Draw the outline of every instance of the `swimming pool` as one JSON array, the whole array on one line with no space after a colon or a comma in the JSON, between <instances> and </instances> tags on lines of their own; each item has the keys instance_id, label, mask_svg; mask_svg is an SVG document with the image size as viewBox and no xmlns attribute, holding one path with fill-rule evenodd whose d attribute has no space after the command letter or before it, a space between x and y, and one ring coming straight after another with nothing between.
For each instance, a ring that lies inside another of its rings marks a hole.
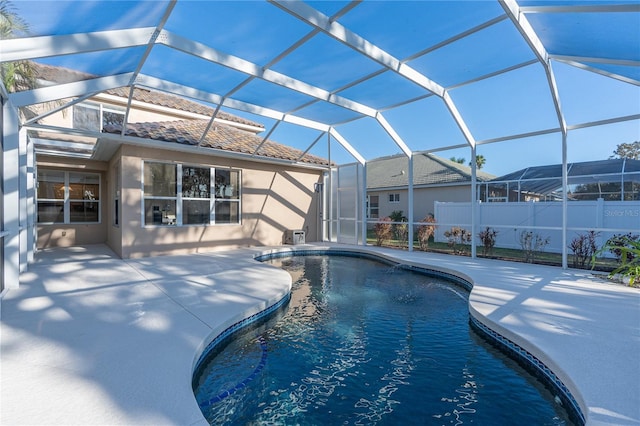
<instances>
[{"instance_id":1,"label":"swimming pool","mask_svg":"<svg viewBox=\"0 0 640 426\"><path fill-rule=\"evenodd\" d=\"M368 259L338 256L305 256L270 260L272 264L283 267L291 273L294 281L289 304L263 322L257 322L229 336L214 347L194 375L194 392L204 415L211 424L468 424L572 424L568 413L556 402L558 398L516 363L488 344L469 327L468 294L463 288L445 280L413 272Z\"/></svg>"}]
</instances>

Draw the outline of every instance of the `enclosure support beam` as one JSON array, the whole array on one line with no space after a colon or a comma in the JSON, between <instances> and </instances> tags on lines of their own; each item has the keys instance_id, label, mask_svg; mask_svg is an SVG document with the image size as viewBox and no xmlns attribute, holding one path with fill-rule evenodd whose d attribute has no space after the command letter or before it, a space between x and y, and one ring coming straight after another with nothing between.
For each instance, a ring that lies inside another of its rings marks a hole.
<instances>
[{"instance_id":1,"label":"enclosure support beam","mask_svg":"<svg viewBox=\"0 0 640 426\"><path fill-rule=\"evenodd\" d=\"M360 203L361 207L360 211L361 221L361 245L366 247L367 243L367 166L366 161L362 166L362 177L361 192Z\"/></svg>"},{"instance_id":2,"label":"enclosure support beam","mask_svg":"<svg viewBox=\"0 0 640 426\"><path fill-rule=\"evenodd\" d=\"M477 251L477 246L475 237L476 233L477 220L478 212L477 193L476 182L477 181L476 176L477 166L476 161L477 155L476 151L476 147L474 144L471 148L471 168L472 172L471 181L471 246L471 257L476 259Z\"/></svg>"},{"instance_id":3,"label":"enclosure support beam","mask_svg":"<svg viewBox=\"0 0 640 426\"><path fill-rule=\"evenodd\" d=\"M10 101L3 101L2 120L2 224L2 274L0 283L3 290L9 288L17 288L19 284L20 262L20 191L19 185L20 175L19 131L18 126L19 119L17 110Z\"/></svg>"},{"instance_id":4,"label":"enclosure support beam","mask_svg":"<svg viewBox=\"0 0 640 426\"><path fill-rule=\"evenodd\" d=\"M562 139L562 186L563 190L562 203L562 269L568 269L568 255L567 232L568 210L567 190L568 188L567 145L567 136L566 132L563 132Z\"/></svg>"},{"instance_id":5,"label":"enclosure support beam","mask_svg":"<svg viewBox=\"0 0 640 426\"><path fill-rule=\"evenodd\" d=\"M19 146L18 151L19 158L18 173L19 214L19 272L25 272L28 262L28 248L29 238L28 217L29 205L27 197L28 186L27 185L28 168L27 155L28 151L27 142L27 135L26 130L18 130L18 142Z\"/></svg>"},{"instance_id":6,"label":"enclosure support beam","mask_svg":"<svg viewBox=\"0 0 640 426\"><path fill-rule=\"evenodd\" d=\"M413 154L408 155L408 224L408 251L413 251L414 229L414 196L413 173Z\"/></svg>"},{"instance_id":7,"label":"enclosure support beam","mask_svg":"<svg viewBox=\"0 0 640 426\"><path fill-rule=\"evenodd\" d=\"M562 265L563 269L567 269L567 194L568 190L567 165L567 125L562 111L559 94L556 81L550 61L549 55L544 46L520 7L515 0L499 0L501 5L517 29L523 37L537 57L544 69L553 101L562 136L562 191L563 195L562 200Z\"/></svg>"},{"instance_id":8,"label":"enclosure support beam","mask_svg":"<svg viewBox=\"0 0 640 426\"><path fill-rule=\"evenodd\" d=\"M27 207L26 211L27 241L26 245L27 261L27 265L34 261L37 239L36 230L36 192L35 181L36 177L35 150L34 142L31 138L27 138L27 130L23 127L20 132L20 138L26 140L26 201Z\"/></svg>"}]
</instances>

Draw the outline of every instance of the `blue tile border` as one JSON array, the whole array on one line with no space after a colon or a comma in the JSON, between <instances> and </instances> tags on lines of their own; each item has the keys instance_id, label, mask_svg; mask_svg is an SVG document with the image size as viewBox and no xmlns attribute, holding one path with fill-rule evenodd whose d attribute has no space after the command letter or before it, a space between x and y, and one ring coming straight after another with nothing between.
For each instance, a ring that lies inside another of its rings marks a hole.
<instances>
[{"instance_id":1,"label":"blue tile border","mask_svg":"<svg viewBox=\"0 0 640 426\"><path fill-rule=\"evenodd\" d=\"M557 392L562 403L574 422L578 425L585 425L586 421L578 403L564 383L541 361L527 350L492 329L470 314L470 325L478 333L526 368L545 384ZM354 257L375 260L396 267L420 273L445 279L471 292L473 284L459 276L435 269L405 264L387 259L382 256L376 254L331 248L323 249L294 249L272 252L257 255L254 259L260 262L272 259L299 256L307 256L328 255ZM198 360L194 369L194 378L201 367L203 362L214 348L243 328L272 314L288 302L292 295L288 294L271 306L230 326L212 340L203 351ZM266 344L261 343L263 353L262 360L255 371L246 379L233 388L224 392L208 401L206 405L210 405L225 398L244 386L254 378L266 361Z\"/></svg>"},{"instance_id":2,"label":"blue tile border","mask_svg":"<svg viewBox=\"0 0 640 426\"><path fill-rule=\"evenodd\" d=\"M272 314L289 302L291 294L287 293L284 297L274 304L261 311L231 325L217 336L205 347L197 361L193 370L193 376L197 378L198 373L203 366L203 363L215 347L219 345L234 334L240 331L244 328Z\"/></svg>"},{"instance_id":3,"label":"blue tile border","mask_svg":"<svg viewBox=\"0 0 640 426\"><path fill-rule=\"evenodd\" d=\"M528 351L507 338L501 335L490 328L471 315L470 316L470 323L473 329L493 344L519 363L547 386L557 391L562 404L570 416L572 421L578 425L584 425L586 421L578 403L564 383L540 360Z\"/></svg>"}]
</instances>

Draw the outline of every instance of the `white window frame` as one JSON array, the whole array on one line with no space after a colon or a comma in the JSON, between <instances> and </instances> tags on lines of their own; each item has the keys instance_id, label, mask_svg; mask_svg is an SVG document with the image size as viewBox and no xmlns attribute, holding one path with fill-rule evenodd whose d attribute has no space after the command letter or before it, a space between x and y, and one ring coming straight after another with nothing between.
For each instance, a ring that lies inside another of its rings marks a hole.
<instances>
[{"instance_id":1,"label":"white window frame","mask_svg":"<svg viewBox=\"0 0 640 426\"><path fill-rule=\"evenodd\" d=\"M389 203L394 204L396 204L400 202L400 194L398 193L389 193L388 195L388 199Z\"/></svg>"},{"instance_id":2,"label":"white window frame","mask_svg":"<svg viewBox=\"0 0 640 426\"><path fill-rule=\"evenodd\" d=\"M75 113L76 115L75 107L80 107L90 109L98 110L98 123L99 129L89 129L92 130L101 132L104 127L104 113L107 112L119 114L123 115L123 123L126 116L126 109L110 105L106 105L101 103L87 102L82 102L75 105L72 109L72 113L71 122L72 128L76 128L75 125Z\"/></svg>"}]
</instances>

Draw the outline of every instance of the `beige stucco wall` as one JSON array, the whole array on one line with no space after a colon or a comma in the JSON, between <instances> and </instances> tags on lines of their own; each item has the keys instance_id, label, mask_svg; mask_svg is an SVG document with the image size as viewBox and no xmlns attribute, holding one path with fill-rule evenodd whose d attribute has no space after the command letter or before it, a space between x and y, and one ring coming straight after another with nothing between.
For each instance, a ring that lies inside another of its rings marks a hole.
<instances>
[{"instance_id":1,"label":"beige stucco wall","mask_svg":"<svg viewBox=\"0 0 640 426\"><path fill-rule=\"evenodd\" d=\"M262 163L124 145L108 163L101 162L38 157L38 167L62 170L79 170L101 173L101 223L89 225L38 225L38 248L106 243L122 258L134 258L166 254L190 253L250 246L281 245L285 230L305 230L307 241L315 241L318 234L316 210L317 194L313 191L314 183L321 179L322 171ZM157 161L179 162L187 164L240 169L242 178L241 208L242 219L240 224L173 226L142 226L142 199L141 180L143 159ZM117 179L121 180L121 216L119 225L114 224L114 201L115 187Z\"/></svg>"},{"instance_id":2,"label":"beige stucco wall","mask_svg":"<svg viewBox=\"0 0 640 426\"><path fill-rule=\"evenodd\" d=\"M37 245L38 249L54 247L65 247L90 244L102 243L106 242L107 230L106 210L107 206L106 177L107 163L94 161L65 158L38 156L37 161L38 170L51 169L69 171L77 171L99 173L101 177L101 191L100 195L101 205L101 222L97 224L65 224L37 225Z\"/></svg>"},{"instance_id":3,"label":"beige stucco wall","mask_svg":"<svg viewBox=\"0 0 640 426\"><path fill-rule=\"evenodd\" d=\"M107 191L109 203L106 209L107 237L106 243L110 246L115 253L122 257L122 214L120 214L120 223L115 224L115 210L114 201L116 185L121 188L122 184L121 162L120 158L121 152L120 148L109 162L107 176L108 176ZM120 200L120 211L122 211L122 203Z\"/></svg>"},{"instance_id":4,"label":"beige stucco wall","mask_svg":"<svg viewBox=\"0 0 640 426\"><path fill-rule=\"evenodd\" d=\"M320 181L321 171L268 164L131 146L122 146L120 153L122 188L122 216L120 228L122 246L119 254L124 258L135 258L155 255L188 253L241 247L282 244L284 232L289 229L305 230L308 242L314 240L317 234L316 201L317 195L313 192L314 183ZM242 219L240 224L173 226L142 226L142 199L141 180L143 159L157 161L174 161L189 164L219 167L230 167L242 170L241 208Z\"/></svg>"},{"instance_id":5,"label":"beige stucco wall","mask_svg":"<svg viewBox=\"0 0 640 426\"><path fill-rule=\"evenodd\" d=\"M447 202L468 202L471 198L470 185L456 185L454 186L448 186L424 188L418 188L414 189L414 220L419 221L429 214L434 212L434 201ZM368 191L368 195L379 195L379 217L389 216L394 210L402 210L404 215L408 217L408 191L405 189L396 189L398 190ZM389 203L389 194L393 193L400 193L400 203Z\"/></svg>"}]
</instances>

